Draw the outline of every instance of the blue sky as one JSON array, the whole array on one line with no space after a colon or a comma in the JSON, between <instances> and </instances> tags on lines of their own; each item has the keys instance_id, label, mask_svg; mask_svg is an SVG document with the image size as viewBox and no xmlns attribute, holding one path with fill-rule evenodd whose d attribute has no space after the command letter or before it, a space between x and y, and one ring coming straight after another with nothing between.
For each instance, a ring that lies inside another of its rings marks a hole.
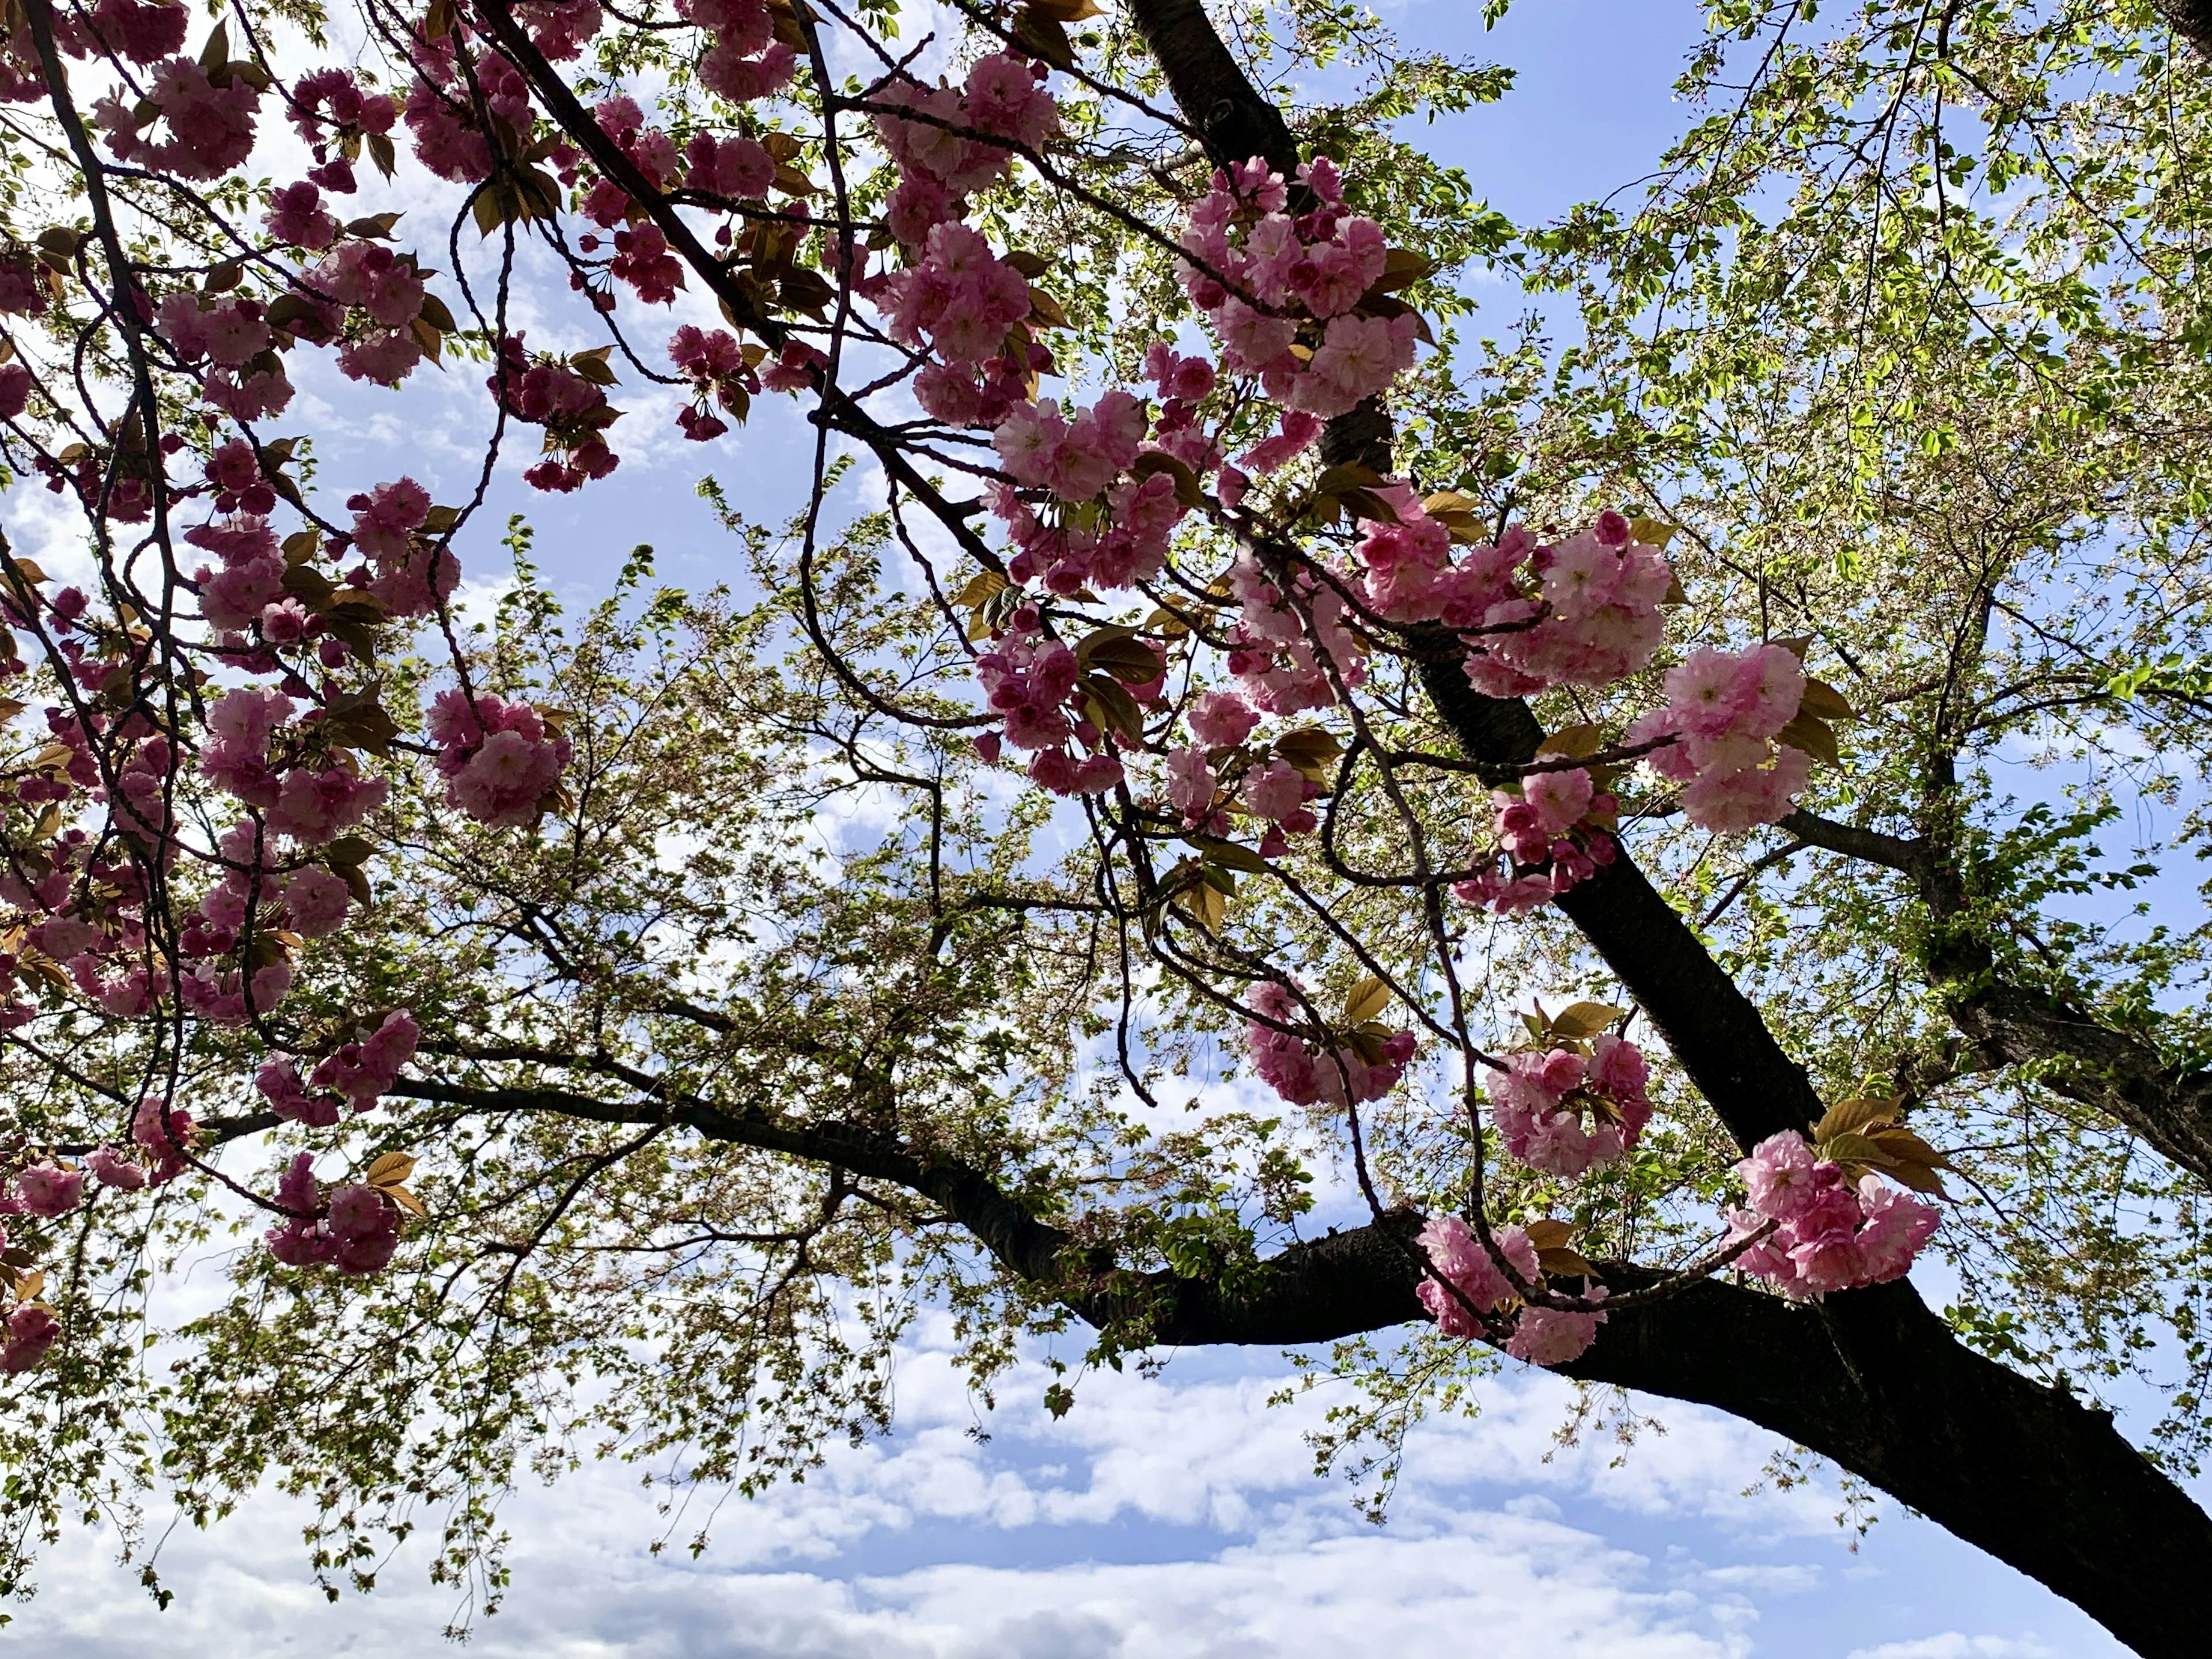
<instances>
[{"instance_id":1,"label":"blue sky","mask_svg":"<svg viewBox=\"0 0 2212 1659\"><path fill-rule=\"evenodd\" d=\"M926 1321L905 1355L896 1432L856 1452L840 1449L806 1486L722 1508L704 1555L647 1547L670 1527L630 1467L596 1467L509 1503L515 1578L504 1613L478 1626L475 1651L579 1659L841 1659L847 1655L1010 1659L1480 1653L1498 1658L2095 1659L2123 1650L2069 1604L1891 1504L1855 1554L1836 1525L1833 1481L1748 1496L1776 1443L1713 1413L1643 1401L1664 1426L1630 1445L1553 1446L1571 1392L1552 1377L1515 1370L1483 1386L1481 1417L1419 1432L1389 1527L1359 1520L1341 1483L1316 1480L1302 1438L1322 1402L1270 1409L1263 1401L1290 1367L1275 1353L1178 1355L1158 1378L1091 1377L1064 1421L1041 1410L1047 1372L1026 1362L987 1418L949 1370L946 1333ZM1686 118L1669 90L1698 18L1691 0L1524 0L1486 37L1474 0L1413 0L1388 10L1409 40L1510 63L1521 82L1504 103L1437 123L1432 139L1509 216L1540 221L1641 173ZM389 1656L434 1651L453 1598L427 1583L422 1551L402 1550L374 1595L327 1607L307 1577L295 1506L269 1494L209 1534L178 1534L162 1558L177 1602L157 1615L100 1534L71 1535L7 1635L26 1652L203 1659L240 1651ZM625 421L623 470L576 497L546 499L504 485L498 509L528 508L546 578L577 601L598 593L633 543L654 543L664 577L697 586L726 569L730 547L691 488L710 465L739 505L764 518L793 506L808 434L779 410L706 453L665 438L667 410ZM405 470L456 499L481 397L463 373L369 400L340 381L304 382L303 422L325 430L325 461L349 486ZM1500 328L1520 305L1512 293L1486 288L1483 328ZM488 534L470 573L482 585L501 574ZM559 337L550 314L532 338Z\"/></svg>"}]
</instances>

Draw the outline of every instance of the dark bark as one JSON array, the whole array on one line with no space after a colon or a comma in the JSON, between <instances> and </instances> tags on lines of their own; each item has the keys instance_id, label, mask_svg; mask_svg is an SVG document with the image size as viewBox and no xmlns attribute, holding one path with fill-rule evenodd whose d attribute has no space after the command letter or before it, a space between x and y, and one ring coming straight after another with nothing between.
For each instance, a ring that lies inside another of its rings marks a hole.
<instances>
[{"instance_id":1,"label":"dark bark","mask_svg":"<svg viewBox=\"0 0 2212 1659\"><path fill-rule=\"evenodd\" d=\"M1662 1302L1621 1311L1571 1374L1717 1407L1818 1450L2073 1599L2147 1656L2194 1654L2212 1620L2212 1589L2191 1568L2212 1549L2212 1523L2095 1414L1971 1352L1902 1285L1802 1310L1737 1285L1708 1281ZM917 1193L960 1223L1011 1275L1122 1340L1301 1346L1418 1320L1408 1216L1289 1248L1255 1272L1215 1280L1126 1271L1036 1215L987 1171L909 1148L872 1129L673 1099L657 1084L651 1098L623 1105L567 1091L483 1090L425 1082L398 1091L479 1110L545 1110L614 1124L679 1121L702 1135L826 1165ZM1626 857L1564 907L1620 977L1740 1142L1810 1122L1820 1109L1807 1079L1680 919ZM1287 175L1299 159L1280 110L1251 85L1195 0L1131 0L1130 11L1182 110L1217 164L1260 155ZM721 268L599 131L564 83L529 47L498 0L483 13L561 124L611 177L638 196L707 284L771 341L775 325L751 318ZM1471 757L1502 770L1532 752L1540 734L1526 706L1477 696L1449 663L1426 672L1437 709ZM1332 423L1322 445L1328 459L1390 466L1391 420L1371 403ZM1607 1263L1607 1281L1623 1291L1650 1279L1642 1269ZM903 482L960 532L968 528L924 483ZM911 472L896 446L870 428L861 434L892 466ZM831 418L860 424L866 417L832 394Z\"/></svg>"},{"instance_id":2,"label":"dark bark","mask_svg":"<svg viewBox=\"0 0 2212 1659\"><path fill-rule=\"evenodd\" d=\"M1300 161L1296 142L1280 107L1255 88L1212 26L1200 0L1130 0L1127 9L1167 82L1176 105L1196 131L1209 159L1218 166L1233 166L1257 155L1288 179Z\"/></svg>"},{"instance_id":3,"label":"dark bark","mask_svg":"<svg viewBox=\"0 0 2212 1659\"><path fill-rule=\"evenodd\" d=\"M2195 1565L2212 1553L2212 1522L2115 1432L2110 1419L1971 1352L1902 1284L1802 1306L1727 1281L1704 1280L1667 1299L1616 1312L1597 1343L1564 1374L1714 1407L1819 1451L2083 1607L2138 1651L2158 1659L2203 1652L2197 1634L2212 1617L2212 1590ZM488 1089L404 1080L395 1093L492 1113L545 1112L623 1127L679 1122L707 1138L794 1157L923 1195L961 1223L1011 1275L1127 1345L1287 1346L1323 1342L1421 1320L1417 1270L1407 1249L1420 1218L1408 1213L1291 1246L1234 1281L1237 1288L1164 1272L1126 1272L1037 1218L989 1174L941 1157L926 1157L875 1131L838 1122L801 1123L679 1096L619 1103L554 1089ZM1628 1263L1603 1263L1605 1281L1623 1292L1653 1284L1658 1274Z\"/></svg>"},{"instance_id":4,"label":"dark bark","mask_svg":"<svg viewBox=\"0 0 2212 1659\"><path fill-rule=\"evenodd\" d=\"M2039 1084L2063 1097L2100 1110L2127 1126L2167 1159L2212 1186L2212 1076L2165 1064L2154 1046L2138 1036L2108 1026L2058 996L1996 978L1969 982L1945 999L1954 1024L1992 1060L2037 1067Z\"/></svg>"},{"instance_id":5,"label":"dark bark","mask_svg":"<svg viewBox=\"0 0 2212 1659\"><path fill-rule=\"evenodd\" d=\"M2190 42L2198 53L2212 58L2212 0L2154 0L2158 9L2175 30Z\"/></svg>"}]
</instances>

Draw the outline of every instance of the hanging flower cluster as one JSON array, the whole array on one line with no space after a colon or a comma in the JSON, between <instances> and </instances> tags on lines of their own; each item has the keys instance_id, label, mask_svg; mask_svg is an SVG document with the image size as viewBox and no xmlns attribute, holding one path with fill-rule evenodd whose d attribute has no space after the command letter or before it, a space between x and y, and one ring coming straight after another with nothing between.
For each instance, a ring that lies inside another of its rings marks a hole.
<instances>
[{"instance_id":1,"label":"hanging flower cluster","mask_svg":"<svg viewBox=\"0 0 2212 1659\"><path fill-rule=\"evenodd\" d=\"M1893 1109L1895 1103L1850 1103L1830 1114L1818 1149L1796 1131L1780 1133L1764 1140L1735 1169L1747 1192L1750 1208L1729 1212L1733 1240L1753 1240L1736 1261L1741 1269L1801 1299L1902 1278L1940 1223L1936 1208L1887 1183L1876 1168L1910 1185L1940 1193L1941 1157L1891 1117L1875 1117L1863 1108ZM1859 1121L1850 1128L1837 1127L1839 1112L1847 1122L1856 1110Z\"/></svg>"},{"instance_id":2,"label":"hanging flower cluster","mask_svg":"<svg viewBox=\"0 0 2212 1659\"><path fill-rule=\"evenodd\" d=\"M1462 1338L1494 1337L1507 1328L1503 1346L1512 1357L1547 1367L1571 1362L1588 1349L1607 1316L1603 1311L1565 1310L1524 1304L1522 1291L1541 1285L1544 1274L1539 1249L1529 1230L1513 1224L1492 1231L1492 1249L1456 1215L1429 1218L1417 1239L1436 1275L1424 1278L1415 1292L1445 1334ZM1583 1299L1595 1303L1605 1299L1605 1287L1595 1286ZM1520 1285L1508 1277L1509 1266Z\"/></svg>"}]
</instances>

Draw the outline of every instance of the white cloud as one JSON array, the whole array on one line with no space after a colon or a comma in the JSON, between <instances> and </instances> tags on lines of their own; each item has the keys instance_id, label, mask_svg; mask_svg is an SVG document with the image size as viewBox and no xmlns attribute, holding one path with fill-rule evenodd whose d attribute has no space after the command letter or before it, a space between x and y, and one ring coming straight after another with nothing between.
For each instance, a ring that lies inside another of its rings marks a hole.
<instances>
[{"instance_id":1,"label":"white cloud","mask_svg":"<svg viewBox=\"0 0 2212 1659\"><path fill-rule=\"evenodd\" d=\"M1954 1632L1922 1639L1884 1644L1877 1647L1855 1649L1848 1659L2052 1659L2056 1650L2034 1639L2015 1640L1987 1635L1969 1637Z\"/></svg>"},{"instance_id":2,"label":"white cloud","mask_svg":"<svg viewBox=\"0 0 2212 1659\"><path fill-rule=\"evenodd\" d=\"M525 1502L529 1543L517 1554L517 1589L499 1616L479 1622L471 1646L483 1654L647 1659L690 1654L803 1659L1122 1656L1311 1656L1381 1650L1411 1659L1460 1653L1478 1630L1493 1651L1629 1659L1729 1659L1746 1651L1692 1595L1652 1582L1648 1562L1582 1531L1543 1519L1477 1512L1422 1537L1364 1532L1304 1540L1267 1540L1178 1560L1006 1567L959 1561L840 1580L812 1572L732 1571L721 1564L651 1556L637 1546L643 1502L599 1471L576 1493L534 1494ZM290 1564L283 1505L253 1504L225 1539L191 1538L167 1563L180 1595L170 1613L158 1613L78 1549L17 1627L34 1647L83 1659L144 1654L157 1642L172 1659L313 1649L372 1659L425 1651L451 1610L447 1595L393 1570L374 1596L329 1608Z\"/></svg>"}]
</instances>

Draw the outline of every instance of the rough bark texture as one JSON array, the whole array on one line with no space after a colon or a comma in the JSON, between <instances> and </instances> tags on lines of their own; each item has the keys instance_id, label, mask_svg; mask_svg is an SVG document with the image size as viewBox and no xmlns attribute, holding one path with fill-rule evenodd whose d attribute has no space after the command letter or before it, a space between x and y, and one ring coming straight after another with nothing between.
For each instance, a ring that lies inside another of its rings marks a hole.
<instances>
[{"instance_id":1,"label":"rough bark texture","mask_svg":"<svg viewBox=\"0 0 2212 1659\"><path fill-rule=\"evenodd\" d=\"M1280 107L1255 87L1212 24L1200 0L1128 0L1127 11L1166 79L1177 106L1197 131L1210 159L1218 166L1234 165L1255 155L1264 156L1273 168L1289 178L1300 161L1296 143Z\"/></svg>"},{"instance_id":2,"label":"rough bark texture","mask_svg":"<svg viewBox=\"0 0 2212 1659\"><path fill-rule=\"evenodd\" d=\"M2133 1034L2114 1029L2063 1000L2041 990L1993 978L1969 985L1948 1000L1954 1024L1989 1057L2008 1064L2039 1066L2041 1085L2069 1099L2095 1108L2127 1125L2167 1159L2212 1186L2212 1076L2166 1065L2153 1044Z\"/></svg>"},{"instance_id":3,"label":"rough bark texture","mask_svg":"<svg viewBox=\"0 0 2212 1659\"><path fill-rule=\"evenodd\" d=\"M2212 58L2212 0L2155 0L2158 9L2177 32L2189 41L2199 53Z\"/></svg>"}]
</instances>

